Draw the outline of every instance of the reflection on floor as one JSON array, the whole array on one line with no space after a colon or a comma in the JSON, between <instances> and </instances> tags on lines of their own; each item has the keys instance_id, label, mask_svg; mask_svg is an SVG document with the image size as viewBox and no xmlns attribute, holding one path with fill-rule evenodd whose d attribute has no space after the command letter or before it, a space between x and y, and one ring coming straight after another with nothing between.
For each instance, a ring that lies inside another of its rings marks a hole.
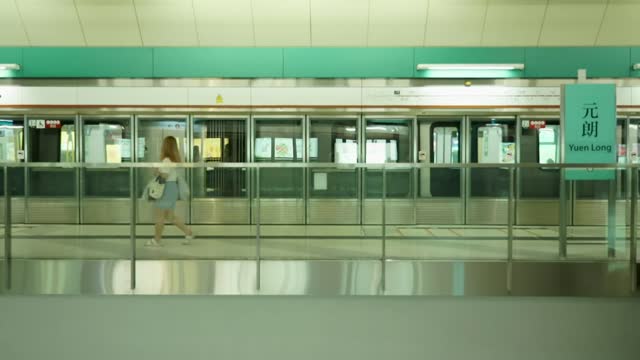
<instances>
[{"instance_id":1,"label":"reflection on floor","mask_svg":"<svg viewBox=\"0 0 640 360\"><path fill-rule=\"evenodd\" d=\"M263 225L260 229L260 239L261 257L265 259L378 259L382 257L382 226ZM506 226L410 226L386 226L386 257L393 259L475 260L503 260L507 258L508 247ZM11 254L13 258L26 258L127 259L131 258L130 225L15 225L12 229L12 245ZM256 259L256 227L247 225L193 226L197 239L187 246L181 245L182 238L175 228L167 227L162 247L145 247L144 242L152 237L153 227L149 225L138 225L136 231L136 256L140 259ZM629 259L629 228L622 226L615 229L615 234L610 241L606 227L568 227L568 258L578 260L603 260L608 258L610 248L615 249L615 257L619 260ZM516 260L558 260L558 227L515 227L514 232L513 255ZM1 245L0 254L4 255L4 244Z\"/></svg>"}]
</instances>

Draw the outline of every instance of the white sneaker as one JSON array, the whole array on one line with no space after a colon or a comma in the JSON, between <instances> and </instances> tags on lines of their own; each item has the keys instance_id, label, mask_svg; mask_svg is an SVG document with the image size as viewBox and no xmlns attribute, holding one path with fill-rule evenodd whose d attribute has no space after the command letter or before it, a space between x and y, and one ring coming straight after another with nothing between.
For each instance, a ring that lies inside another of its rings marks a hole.
<instances>
[{"instance_id":1,"label":"white sneaker","mask_svg":"<svg viewBox=\"0 0 640 360\"><path fill-rule=\"evenodd\" d=\"M191 241L195 238L194 237L193 235L187 235L182 242L183 245L190 245Z\"/></svg>"},{"instance_id":2,"label":"white sneaker","mask_svg":"<svg viewBox=\"0 0 640 360\"><path fill-rule=\"evenodd\" d=\"M150 247L159 247L163 245L154 238L153 238L149 240L145 243L145 246Z\"/></svg>"}]
</instances>

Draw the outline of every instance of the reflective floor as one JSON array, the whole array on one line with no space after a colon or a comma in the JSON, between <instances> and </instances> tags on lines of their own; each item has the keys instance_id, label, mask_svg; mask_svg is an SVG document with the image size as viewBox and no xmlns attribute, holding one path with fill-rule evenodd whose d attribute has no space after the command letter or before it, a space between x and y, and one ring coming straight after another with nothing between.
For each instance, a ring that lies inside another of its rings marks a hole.
<instances>
[{"instance_id":1,"label":"reflective floor","mask_svg":"<svg viewBox=\"0 0 640 360\"><path fill-rule=\"evenodd\" d=\"M506 226L386 226L386 257L394 259L441 260L503 260L507 258L508 247ZM263 225L260 229L260 254L263 259L378 259L382 257L382 228L378 226L339 226ZM127 259L131 257L130 227L126 225L13 225L11 256L16 259ZM152 237L153 227L149 225L138 225L137 230L136 256L140 259L256 259L256 227L243 225L193 226L196 238L189 246L181 245L182 239L177 229L168 225L161 247L145 247L144 243ZM579 260L604 260L613 255L617 260L629 259L629 228L623 227L615 228L615 236L609 236L607 227L569 227L568 232L568 259ZM558 260L558 227L515 227L514 232L513 254L515 259L528 260ZM4 245L0 250L4 256Z\"/></svg>"}]
</instances>

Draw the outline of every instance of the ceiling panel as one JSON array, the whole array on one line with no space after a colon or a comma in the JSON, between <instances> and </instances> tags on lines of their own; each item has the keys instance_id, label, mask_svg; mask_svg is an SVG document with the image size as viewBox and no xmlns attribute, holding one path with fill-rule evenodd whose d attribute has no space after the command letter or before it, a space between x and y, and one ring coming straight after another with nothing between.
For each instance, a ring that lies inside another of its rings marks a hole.
<instances>
[{"instance_id":1,"label":"ceiling panel","mask_svg":"<svg viewBox=\"0 0 640 360\"><path fill-rule=\"evenodd\" d=\"M637 33L634 29L640 21L640 1L636 0L610 0L600 32L597 41L597 45L636 45L640 44Z\"/></svg>"},{"instance_id":2,"label":"ceiling panel","mask_svg":"<svg viewBox=\"0 0 640 360\"><path fill-rule=\"evenodd\" d=\"M371 0L370 5L370 10L368 44L370 46L421 46L424 42L424 36L426 23L428 0Z\"/></svg>"},{"instance_id":3,"label":"ceiling panel","mask_svg":"<svg viewBox=\"0 0 640 360\"><path fill-rule=\"evenodd\" d=\"M36 46L81 46L86 45L80 23L73 0L17 0L18 7L22 17L31 45Z\"/></svg>"},{"instance_id":4,"label":"ceiling panel","mask_svg":"<svg viewBox=\"0 0 640 360\"><path fill-rule=\"evenodd\" d=\"M312 31L311 36L312 42L312 46L367 46L367 39L369 12L369 0L311 0L311 17Z\"/></svg>"},{"instance_id":5,"label":"ceiling panel","mask_svg":"<svg viewBox=\"0 0 640 360\"><path fill-rule=\"evenodd\" d=\"M545 17L539 43L540 46L560 46L564 45L583 46L595 45L596 38L606 6L607 0L581 0L577 5L575 0L550 0L548 8Z\"/></svg>"},{"instance_id":6,"label":"ceiling panel","mask_svg":"<svg viewBox=\"0 0 640 360\"><path fill-rule=\"evenodd\" d=\"M30 45L20 19L20 16L14 1L0 0L0 46L11 46Z\"/></svg>"},{"instance_id":7,"label":"ceiling panel","mask_svg":"<svg viewBox=\"0 0 640 360\"><path fill-rule=\"evenodd\" d=\"M255 29L256 46L310 46L310 15L309 0L270 0L266 1L252 0L253 12L252 10Z\"/></svg>"},{"instance_id":8,"label":"ceiling panel","mask_svg":"<svg viewBox=\"0 0 640 360\"><path fill-rule=\"evenodd\" d=\"M83 29L89 46L139 46L143 44L141 39L134 7L132 0L75 0Z\"/></svg>"},{"instance_id":9,"label":"ceiling panel","mask_svg":"<svg viewBox=\"0 0 640 360\"><path fill-rule=\"evenodd\" d=\"M198 42L194 15L194 11L191 1L183 0L134 0L142 35L143 45L148 46L197 46Z\"/></svg>"},{"instance_id":10,"label":"ceiling panel","mask_svg":"<svg viewBox=\"0 0 640 360\"><path fill-rule=\"evenodd\" d=\"M545 9L547 5L547 0L489 0L486 18L482 40L482 44L488 46L535 46L537 45L544 16Z\"/></svg>"},{"instance_id":11,"label":"ceiling panel","mask_svg":"<svg viewBox=\"0 0 640 360\"><path fill-rule=\"evenodd\" d=\"M255 46L251 9L251 0L194 0L197 27L201 46Z\"/></svg>"},{"instance_id":12,"label":"ceiling panel","mask_svg":"<svg viewBox=\"0 0 640 360\"><path fill-rule=\"evenodd\" d=\"M481 44L481 40L487 7L487 0L431 0L429 4L426 34L425 41L425 46L472 46Z\"/></svg>"}]
</instances>

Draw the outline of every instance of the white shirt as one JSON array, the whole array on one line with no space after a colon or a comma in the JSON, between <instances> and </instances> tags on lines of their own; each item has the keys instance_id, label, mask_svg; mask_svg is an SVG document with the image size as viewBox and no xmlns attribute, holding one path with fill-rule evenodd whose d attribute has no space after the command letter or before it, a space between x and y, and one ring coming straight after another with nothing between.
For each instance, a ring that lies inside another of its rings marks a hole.
<instances>
[{"instance_id":1,"label":"white shirt","mask_svg":"<svg viewBox=\"0 0 640 360\"><path fill-rule=\"evenodd\" d=\"M160 168L159 171L161 174L165 175L165 179L169 182L173 182L177 181L177 176L178 178L177 172L178 168L172 168L166 167L168 168ZM173 163L170 158L165 158L161 161L164 163Z\"/></svg>"}]
</instances>

